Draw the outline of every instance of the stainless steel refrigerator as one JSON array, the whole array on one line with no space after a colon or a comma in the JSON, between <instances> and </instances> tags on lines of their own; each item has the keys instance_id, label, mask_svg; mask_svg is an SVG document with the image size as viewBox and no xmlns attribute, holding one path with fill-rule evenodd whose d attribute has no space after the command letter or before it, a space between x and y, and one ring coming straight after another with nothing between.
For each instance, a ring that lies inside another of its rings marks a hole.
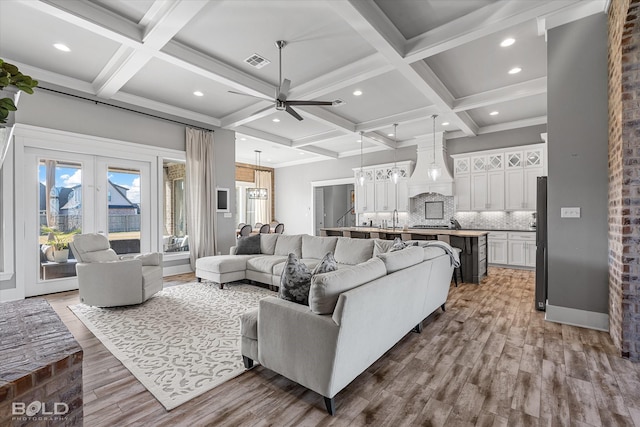
<instances>
[{"instance_id":1,"label":"stainless steel refrigerator","mask_svg":"<svg viewBox=\"0 0 640 427\"><path fill-rule=\"evenodd\" d=\"M546 311L548 271L547 234L547 176L537 177L536 231L536 263L535 286L535 308L542 311Z\"/></svg>"}]
</instances>

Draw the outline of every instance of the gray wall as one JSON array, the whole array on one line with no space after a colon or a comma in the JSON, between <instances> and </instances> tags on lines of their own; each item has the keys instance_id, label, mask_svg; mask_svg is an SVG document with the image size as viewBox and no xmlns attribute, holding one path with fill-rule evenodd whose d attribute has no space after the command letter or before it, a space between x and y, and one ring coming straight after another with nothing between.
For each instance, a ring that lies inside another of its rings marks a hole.
<instances>
[{"instance_id":1,"label":"gray wall","mask_svg":"<svg viewBox=\"0 0 640 427\"><path fill-rule=\"evenodd\" d=\"M286 234L306 233L313 234L313 214L311 210L312 190L310 182L342 178L350 178L354 177L352 169L360 167L360 156L349 157L288 167L278 168L275 174L275 183L278 190L276 197L276 217L286 224ZM546 132L546 126L542 125L470 137L452 139L447 141L447 153L451 154L524 145L543 142L539 134ZM364 166L394 162L393 151L387 150L364 154L363 159ZM397 161L413 160L415 162L417 157L416 146L403 147L397 151ZM452 161L449 157L449 169L452 170Z\"/></svg>"},{"instance_id":2,"label":"gray wall","mask_svg":"<svg viewBox=\"0 0 640 427\"><path fill-rule=\"evenodd\" d=\"M21 96L16 122L20 123L96 136L183 151L185 150L185 125L167 121L51 92L40 90L32 96ZM214 131L216 186L230 189L230 199L233 206L235 199L235 132L208 125L199 124ZM228 253L230 247L235 244L235 223L232 211L231 218L225 218L223 213L217 213L218 225L218 252Z\"/></svg>"},{"instance_id":3,"label":"gray wall","mask_svg":"<svg viewBox=\"0 0 640 427\"><path fill-rule=\"evenodd\" d=\"M551 305L602 313L608 313L608 242L607 237L608 171L607 48L607 15L597 14L548 31L548 158L548 241L549 271L548 300ZM578 219L559 218L561 207L580 207L582 216Z\"/></svg>"}]
</instances>

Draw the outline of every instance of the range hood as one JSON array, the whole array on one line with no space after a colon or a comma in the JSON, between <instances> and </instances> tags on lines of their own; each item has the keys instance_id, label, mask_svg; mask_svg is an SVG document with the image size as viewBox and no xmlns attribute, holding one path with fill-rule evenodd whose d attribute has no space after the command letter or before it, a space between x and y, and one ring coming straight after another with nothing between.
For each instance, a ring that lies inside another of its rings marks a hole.
<instances>
[{"instance_id":1,"label":"range hood","mask_svg":"<svg viewBox=\"0 0 640 427\"><path fill-rule=\"evenodd\" d=\"M446 152L444 148L444 132L438 132L435 138L435 162L441 169L441 175L434 182L428 174L428 168L434 161L434 143L431 136L419 141L417 147L417 156L416 165L412 174L408 182L408 187L409 197L415 197L421 194L428 193L436 193L448 196L453 196L453 187L454 181L447 166L446 157Z\"/></svg>"}]
</instances>

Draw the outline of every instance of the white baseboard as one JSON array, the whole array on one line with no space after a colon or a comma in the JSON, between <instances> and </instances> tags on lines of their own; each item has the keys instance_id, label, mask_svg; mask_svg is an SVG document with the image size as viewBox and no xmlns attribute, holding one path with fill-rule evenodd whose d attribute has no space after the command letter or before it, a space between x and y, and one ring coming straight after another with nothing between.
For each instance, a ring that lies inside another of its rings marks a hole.
<instances>
[{"instance_id":1,"label":"white baseboard","mask_svg":"<svg viewBox=\"0 0 640 427\"><path fill-rule=\"evenodd\" d=\"M546 309L545 320L553 322L560 323L608 332L609 330L609 315L604 313L594 312L546 304Z\"/></svg>"},{"instance_id":2,"label":"white baseboard","mask_svg":"<svg viewBox=\"0 0 640 427\"><path fill-rule=\"evenodd\" d=\"M25 293L23 289L13 288L7 289L0 290L0 302L5 302L25 299Z\"/></svg>"},{"instance_id":3,"label":"white baseboard","mask_svg":"<svg viewBox=\"0 0 640 427\"><path fill-rule=\"evenodd\" d=\"M191 264L181 264L181 265L166 267L163 268L163 277L180 274L190 273L194 271L192 269L190 265Z\"/></svg>"}]
</instances>

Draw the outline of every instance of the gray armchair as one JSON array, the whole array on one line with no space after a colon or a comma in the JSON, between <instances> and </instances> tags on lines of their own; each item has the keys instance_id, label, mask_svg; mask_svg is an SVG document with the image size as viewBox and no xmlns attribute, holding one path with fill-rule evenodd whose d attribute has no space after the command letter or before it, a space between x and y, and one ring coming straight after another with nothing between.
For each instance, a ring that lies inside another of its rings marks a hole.
<instances>
[{"instance_id":1,"label":"gray armchair","mask_svg":"<svg viewBox=\"0 0 640 427\"><path fill-rule=\"evenodd\" d=\"M129 259L120 259L110 246L108 239L104 236L99 234L81 234L75 236L69 246L77 259L76 270L78 278L80 301L88 305L102 307L121 306L139 304L145 301L163 288L162 265L162 253L141 254Z\"/></svg>"}]
</instances>

